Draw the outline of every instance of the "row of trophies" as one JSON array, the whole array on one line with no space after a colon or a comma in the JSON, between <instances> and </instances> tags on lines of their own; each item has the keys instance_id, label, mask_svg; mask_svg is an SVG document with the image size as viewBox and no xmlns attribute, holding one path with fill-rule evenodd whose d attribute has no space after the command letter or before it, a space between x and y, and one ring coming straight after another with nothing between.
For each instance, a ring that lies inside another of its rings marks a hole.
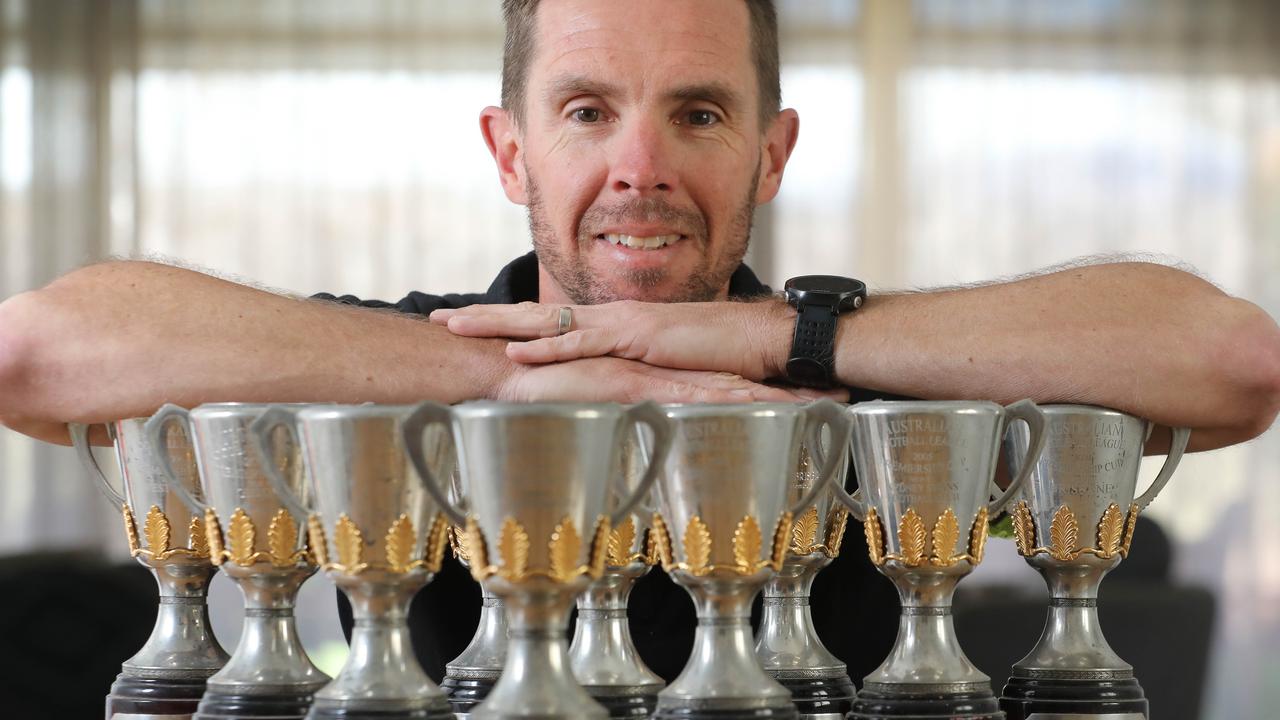
<instances>
[{"instance_id":1,"label":"row of trophies","mask_svg":"<svg viewBox=\"0 0 1280 720\"><path fill-rule=\"evenodd\" d=\"M1149 490L1135 499L1139 462L1151 428L1148 421L1098 407L974 402L871 402L847 406L824 400L807 405L499 404L388 406L208 404L188 411L169 404L153 416L110 423L124 491L109 484L89 449L87 426L72 425L73 443L123 517L131 554L154 572L160 587L159 617L143 650L125 662L107 700L107 719L145 718L365 720L489 718L967 718L1139 720L1147 717L1147 703L1130 667L1110 650L1097 625L1099 580L1128 553L1137 516L1169 478L1187 443L1188 431L1175 429L1169 458ZM982 561L990 520L1006 510L1012 518L1017 549L1045 578L1051 595L1045 632L996 698L989 680L966 659L952 629L951 600L958 581ZM843 664L823 647L809 620L808 594L815 575L837 555L850 513L863 524L871 561L899 590L902 608L897 643L856 694ZM451 550L481 584L484 598L479 629L469 647L449 665L443 688L431 683L414 657L406 620L409 603ZM693 652L681 675L668 686L642 664L628 633L627 602L632 584L657 564L692 595L698 616ZM332 680L311 664L297 637L292 609L298 588L321 568L350 599L355 619L347 662ZM245 600L244 630L230 658L210 632L205 598L209 581L218 568L239 585ZM1014 478L1003 491L994 481L1002 443ZM764 616L753 639L749 618L753 598L764 589ZM850 496L842 484L851 457L860 489ZM576 601L579 623L571 645L565 628Z\"/></svg>"}]
</instances>

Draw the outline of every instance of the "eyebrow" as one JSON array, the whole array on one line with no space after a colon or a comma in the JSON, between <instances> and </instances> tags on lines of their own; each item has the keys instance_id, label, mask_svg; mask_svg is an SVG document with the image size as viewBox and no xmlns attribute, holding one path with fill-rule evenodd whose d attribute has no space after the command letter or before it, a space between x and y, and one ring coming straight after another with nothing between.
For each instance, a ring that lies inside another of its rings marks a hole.
<instances>
[{"instance_id":1,"label":"eyebrow","mask_svg":"<svg viewBox=\"0 0 1280 720\"><path fill-rule=\"evenodd\" d=\"M549 102L555 103L561 99L586 95L605 98L616 97L623 94L622 90L616 85L591 79L580 75L565 75L553 79L548 83L545 95ZM736 110L741 108L743 101L739 93L726 84L715 81L709 81L676 87L665 95L668 99L685 102L693 100L710 102L728 110Z\"/></svg>"}]
</instances>

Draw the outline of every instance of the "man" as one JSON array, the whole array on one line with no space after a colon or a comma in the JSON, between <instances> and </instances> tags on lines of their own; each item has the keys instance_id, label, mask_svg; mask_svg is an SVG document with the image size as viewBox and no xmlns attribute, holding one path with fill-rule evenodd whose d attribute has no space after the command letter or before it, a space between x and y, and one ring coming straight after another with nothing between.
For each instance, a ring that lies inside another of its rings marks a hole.
<instances>
[{"instance_id":1,"label":"man","mask_svg":"<svg viewBox=\"0 0 1280 720\"><path fill-rule=\"evenodd\" d=\"M779 109L776 27L771 3L760 0L508 0L502 107L483 110L480 125L509 199L527 205L536 254L514 261L485 294L435 297L414 293L397 303L319 302L279 296L181 269L142 262L110 262L74 271L42 289L0 303L0 420L14 429L55 442L66 442L65 424L146 415L166 400L190 407L208 401L456 401L484 397L507 400L795 401L814 394L762 382L787 377L797 312L779 299L745 302L766 290L742 264L753 208L774 198L799 131L796 111ZM1034 399L1102 404L1192 430L1191 449L1203 450L1246 440L1268 428L1280 407L1280 330L1262 310L1180 270L1141 262L1081 266L1006 283L927 293L877 295L838 318L825 370L829 384L925 398ZM663 624L687 601L668 584L637 594L632 619L645 660L669 678L685 660ZM475 590L446 574L424 592L428 641L418 648L434 677L471 630L455 621L459 592ZM851 558L824 574L829 589L814 588L819 627L835 622L833 602L864 602ZM1153 439L1152 452L1167 442L1167 431ZM853 662L850 675L871 669Z\"/></svg>"}]
</instances>

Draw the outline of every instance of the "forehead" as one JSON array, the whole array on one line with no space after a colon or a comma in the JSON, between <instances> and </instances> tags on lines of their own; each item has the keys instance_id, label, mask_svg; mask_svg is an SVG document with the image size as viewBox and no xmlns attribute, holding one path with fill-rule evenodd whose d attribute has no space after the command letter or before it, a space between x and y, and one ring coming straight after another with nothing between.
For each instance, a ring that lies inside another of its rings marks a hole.
<instances>
[{"instance_id":1,"label":"forehead","mask_svg":"<svg viewBox=\"0 0 1280 720\"><path fill-rule=\"evenodd\" d=\"M754 98L755 74L751 56L750 19L745 0L542 0L537 11L534 49L529 78L534 88L557 77L585 75L627 87L631 92L656 93L673 84L715 81L731 85L747 97Z\"/></svg>"}]
</instances>

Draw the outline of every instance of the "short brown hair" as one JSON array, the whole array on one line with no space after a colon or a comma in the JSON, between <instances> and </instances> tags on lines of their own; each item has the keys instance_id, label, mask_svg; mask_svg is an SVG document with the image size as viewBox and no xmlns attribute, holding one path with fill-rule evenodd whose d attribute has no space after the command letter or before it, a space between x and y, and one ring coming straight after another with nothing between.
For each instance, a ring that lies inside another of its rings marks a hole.
<instances>
[{"instance_id":1,"label":"short brown hair","mask_svg":"<svg viewBox=\"0 0 1280 720\"><path fill-rule=\"evenodd\" d=\"M504 48L501 98L502 106L512 113L518 123L522 122L529 62L533 52L536 11L540 0L503 0L503 13L506 30ZM773 0L745 0L750 16L751 47L759 88L761 121L763 126L777 114L781 106L779 47L776 10Z\"/></svg>"}]
</instances>

